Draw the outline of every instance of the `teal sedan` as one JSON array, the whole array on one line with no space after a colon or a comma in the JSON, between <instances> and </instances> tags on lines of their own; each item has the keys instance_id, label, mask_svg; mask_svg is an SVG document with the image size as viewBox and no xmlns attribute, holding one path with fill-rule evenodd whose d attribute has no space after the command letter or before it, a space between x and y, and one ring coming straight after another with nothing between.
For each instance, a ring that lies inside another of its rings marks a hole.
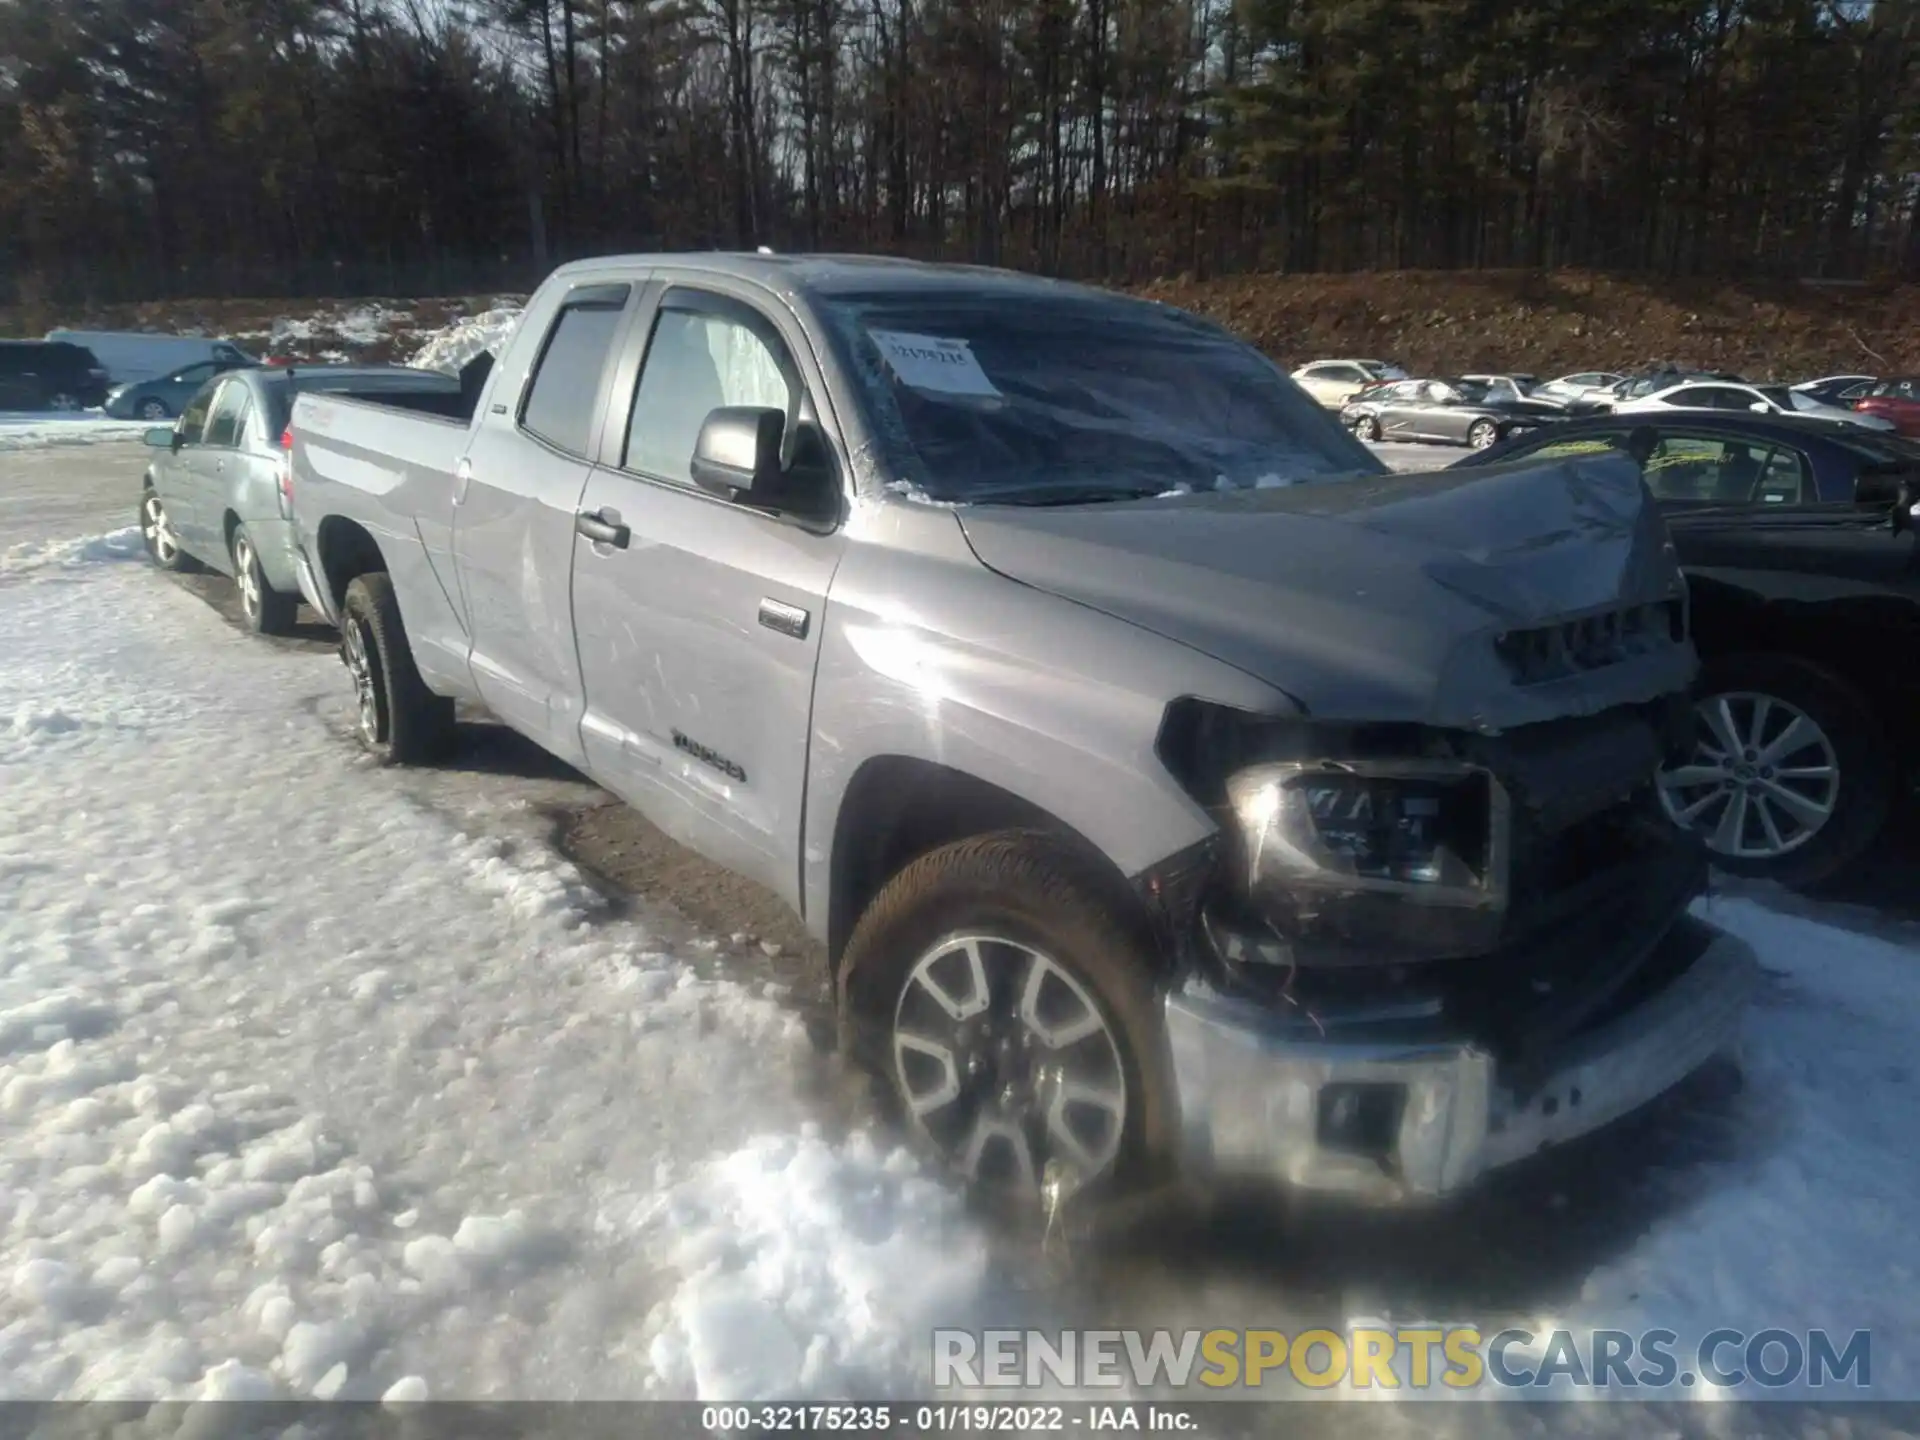
<instances>
[{"instance_id":1,"label":"teal sedan","mask_svg":"<svg viewBox=\"0 0 1920 1440\"><path fill-rule=\"evenodd\" d=\"M218 375L246 366L248 362L237 360L210 360L187 365L158 378L118 387L109 393L103 409L108 416L123 419L169 420L179 415L202 386Z\"/></svg>"}]
</instances>

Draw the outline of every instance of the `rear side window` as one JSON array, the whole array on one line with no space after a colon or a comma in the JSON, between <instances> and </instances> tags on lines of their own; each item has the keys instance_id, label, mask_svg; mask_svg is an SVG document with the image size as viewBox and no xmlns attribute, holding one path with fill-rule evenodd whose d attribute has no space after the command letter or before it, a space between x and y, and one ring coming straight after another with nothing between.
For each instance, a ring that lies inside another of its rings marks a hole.
<instances>
[{"instance_id":1,"label":"rear side window","mask_svg":"<svg viewBox=\"0 0 1920 1440\"><path fill-rule=\"evenodd\" d=\"M582 287L568 297L548 334L522 409L521 424L526 430L562 450L584 456L589 450L591 425L603 374L623 315L630 288L624 285Z\"/></svg>"}]
</instances>

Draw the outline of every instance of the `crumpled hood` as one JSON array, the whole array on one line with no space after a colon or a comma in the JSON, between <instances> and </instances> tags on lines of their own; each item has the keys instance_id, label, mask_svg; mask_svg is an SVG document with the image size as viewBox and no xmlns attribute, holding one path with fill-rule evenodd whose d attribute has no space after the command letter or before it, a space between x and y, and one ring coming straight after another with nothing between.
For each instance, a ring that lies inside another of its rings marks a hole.
<instances>
[{"instance_id":1,"label":"crumpled hood","mask_svg":"<svg viewBox=\"0 0 1920 1440\"><path fill-rule=\"evenodd\" d=\"M982 563L1014 580L1097 609L1200 651L1283 690L1316 718L1492 730L1646 700L1686 687L1697 664L1691 645L1665 640L1632 644L1623 657L1543 679L1521 673L1495 643L1508 632L1537 630L1681 597L1685 592L1663 522L1628 457L1606 454L1066 508L962 507L956 514Z\"/></svg>"}]
</instances>

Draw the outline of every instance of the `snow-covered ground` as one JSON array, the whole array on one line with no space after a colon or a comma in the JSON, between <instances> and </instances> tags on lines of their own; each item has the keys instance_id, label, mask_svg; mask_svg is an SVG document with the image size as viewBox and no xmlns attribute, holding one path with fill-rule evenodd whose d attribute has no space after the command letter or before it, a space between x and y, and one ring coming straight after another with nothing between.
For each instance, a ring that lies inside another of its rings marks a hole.
<instances>
[{"instance_id":1,"label":"snow-covered ground","mask_svg":"<svg viewBox=\"0 0 1920 1440\"><path fill-rule=\"evenodd\" d=\"M88 445L139 438L151 426L151 422L113 420L95 412L37 413L0 411L0 454L76 445Z\"/></svg>"},{"instance_id":2,"label":"snow-covered ground","mask_svg":"<svg viewBox=\"0 0 1920 1440\"><path fill-rule=\"evenodd\" d=\"M471 802L449 809L359 757L345 731L346 687L334 658L261 644L142 561L136 535L111 523L131 507L141 453L129 444L75 454L41 445L0 455L0 1356L0 1398L258 1394L533 1398L909 1394L921 1389L929 1328L1045 1312L1050 1324L1198 1327L1443 1319L1534 1328L1873 1329L1874 1395L1920 1398L1911 1208L1920 1180L1915 1074L1920 953L1748 898L1706 901L1703 913L1752 941L1773 976L1747 1028L1743 1090L1730 1098L1686 1102L1562 1159L1538 1205L1499 1188L1446 1217L1335 1248L1296 1236L1189 1264L1140 1237L1036 1294L1008 1295L987 1238L940 1187L833 1097L843 1081L779 994L723 965L724 944L660 913L612 911L556 853L508 776L446 776Z\"/></svg>"},{"instance_id":3,"label":"snow-covered ground","mask_svg":"<svg viewBox=\"0 0 1920 1440\"><path fill-rule=\"evenodd\" d=\"M0 553L0 775L8 823L0 837L0 1398L278 1393L376 1396L413 1376L440 1397L886 1392L913 1385L914 1349L935 1318L965 1313L985 1281L985 1248L946 1193L870 1137L831 1138L810 1123L819 1060L790 1010L701 966L702 946L639 919L612 920L572 868L546 851L460 830L400 796L385 775L354 759L319 713L338 695L338 662L260 647L145 566L133 532Z\"/></svg>"}]
</instances>

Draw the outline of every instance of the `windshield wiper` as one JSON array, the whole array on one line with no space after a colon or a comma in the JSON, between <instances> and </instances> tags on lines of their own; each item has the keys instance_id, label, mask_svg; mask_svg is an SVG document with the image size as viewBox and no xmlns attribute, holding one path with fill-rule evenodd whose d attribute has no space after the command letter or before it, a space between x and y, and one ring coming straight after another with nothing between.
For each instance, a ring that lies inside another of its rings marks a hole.
<instances>
[{"instance_id":1,"label":"windshield wiper","mask_svg":"<svg viewBox=\"0 0 1920 1440\"><path fill-rule=\"evenodd\" d=\"M1036 507L1153 498L1167 493L1175 487L1168 485L1130 485L1111 483L1090 483L1074 485L1025 484L972 490L964 496L967 501L1029 507Z\"/></svg>"}]
</instances>

